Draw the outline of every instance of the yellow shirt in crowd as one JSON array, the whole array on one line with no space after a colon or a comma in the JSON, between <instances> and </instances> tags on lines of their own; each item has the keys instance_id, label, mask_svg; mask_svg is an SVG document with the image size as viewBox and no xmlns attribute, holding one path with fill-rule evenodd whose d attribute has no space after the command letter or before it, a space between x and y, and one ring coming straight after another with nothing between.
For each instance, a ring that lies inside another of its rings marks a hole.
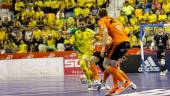
<instances>
[{"instance_id":1,"label":"yellow shirt in crowd","mask_svg":"<svg viewBox=\"0 0 170 96\"><path fill-rule=\"evenodd\" d=\"M24 7L24 3L22 1L18 1L20 2L15 3L15 10L17 11L21 11L21 7Z\"/></svg>"},{"instance_id":2,"label":"yellow shirt in crowd","mask_svg":"<svg viewBox=\"0 0 170 96\"><path fill-rule=\"evenodd\" d=\"M119 21L124 24L126 23L127 19L125 16L121 16L121 14L118 18Z\"/></svg>"},{"instance_id":3,"label":"yellow shirt in crowd","mask_svg":"<svg viewBox=\"0 0 170 96\"><path fill-rule=\"evenodd\" d=\"M166 14L167 13L170 12L170 3L166 4L162 4L162 8Z\"/></svg>"},{"instance_id":4,"label":"yellow shirt in crowd","mask_svg":"<svg viewBox=\"0 0 170 96\"><path fill-rule=\"evenodd\" d=\"M41 7L43 6L43 2L40 0L36 1L35 0L35 5L37 5Z\"/></svg>"},{"instance_id":5,"label":"yellow shirt in crowd","mask_svg":"<svg viewBox=\"0 0 170 96\"><path fill-rule=\"evenodd\" d=\"M6 35L5 31L0 30L0 41L6 40L5 39Z\"/></svg>"},{"instance_id":6,"label":"yellow shirt in crowd","mask_svg":"<svg viewBox=\"0 0 170 96\"><path fill-rule=\"evenodd\" d=\"M42 34L41 30L40 29L36 29L38 30L33 31L33 36L36 40L40 39L40 38Z\"/></svg>"},{"instance_id":7,"label":"yellow shirt in crowd","mask_svg":"<svg viewBox=\"0 0 170 96\"><path fill-rule=\"evenodd\" d=\"M74 16L78 17L81 13L82 11L83 10L79 7L76 7L74 10Z\"/></svg>"},{"instance_id":8,"label":"yellow shirt in crowd","mask_svg":"<svg viewBox=\"0 0 170 96\"><path fill-rule=\"evenodd\" d=\"M167 15L165 14L161 14L163 15L158 15L158 21L163 21L167 20Z\"/></svg>"},{"instance_id":9,"label":"yellow shirt in crowd","mask_svg":"<svg viewBox=\"0 0 170 96\"><path fill-rule=\"evenodd\" d=\"M155 23L157 21L157 17L156 14L151 14L153 15L148 15L149 24L150 23Z\"/></svg>"},{"instance_id":10,"label":"yellow shirt in crowd","mask_svg":"<svg viewBox=\"0 0 170 96\"><path fill-rule=\"evenodd\" d=\"M35 14L35 18L37 18L37 19L44 16L44 12L43 11L39 11L38 13L38 10Z\"/></svg>"}]
</instances>

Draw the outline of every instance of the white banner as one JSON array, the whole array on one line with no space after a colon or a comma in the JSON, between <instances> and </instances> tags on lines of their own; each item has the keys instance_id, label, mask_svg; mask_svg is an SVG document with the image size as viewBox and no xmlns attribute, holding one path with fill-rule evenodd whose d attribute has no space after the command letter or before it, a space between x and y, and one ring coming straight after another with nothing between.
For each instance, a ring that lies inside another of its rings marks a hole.
<instances>
[{"instance_id":1,"label":"white banner","mask_svg":"<svg viewBox=\"0 0 170 96\"><path fill-rule=\"evenodd\" d=\"M56 76L64 76L63 63L63 57L58 57L56 58L40 58L24 59L18 59L4 60L0 60L0 79L16 78L20 78L35 77L39 77Z\"/></svg>"}]
</instances>

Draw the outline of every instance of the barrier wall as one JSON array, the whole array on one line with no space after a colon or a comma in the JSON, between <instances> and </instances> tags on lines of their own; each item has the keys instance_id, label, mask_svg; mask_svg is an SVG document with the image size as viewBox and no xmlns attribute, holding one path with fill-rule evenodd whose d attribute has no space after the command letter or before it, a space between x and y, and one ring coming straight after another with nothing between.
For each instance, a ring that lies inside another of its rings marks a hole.
<instances>
[{"instance_id":1,"label":"barrier wall","mask_svg":"<svg viewBox=\"0 0 170 96\"><path fill-rule=\"evenodd\" d=\"M64 74L64 58L65 56L74 57L76 58L76 53L72 51L67 51L69 52L45 52L40 53L36 52L34 53L16 54L6 54L0 55L0 79L5 79L22 78L27 78L40 77L57 76L63 76Z\"/></svg>"},{"instance_id":2,"label":"barrier wall","mask_svg":"<svg viewBox=\"0 0 170 96\"><path fill-rule=\"evenodd\" d=\"M73 75L78 75L82 74L82 72L79 63L79 59L77 59L77 55L76 52L72 51L67 51L63 52L44 52L38 53L40 52L17 54L0 54L0 79L22 78L42 77L53 76ZM134 48L128 51L128 53L129 55L127 61L126 61L122 64L121 69L127 72L133 73L142 72L142 67L139 65L141 64L140 49L138 48ZM145 63L149 62L149 64L145 64L145 68L150 72L158 72L159 70L159 66L156 59L156 55L155 52L147 51L146 49L145 53L146 52L145 56L146 58L146 62ZM169 69L170 71L170 64L168 64L170 61L169 56L170 58L170 51L167 52L166 60L167 66ZM154 64L155 62L155 66Z\"/></svg>"}]
</instances>

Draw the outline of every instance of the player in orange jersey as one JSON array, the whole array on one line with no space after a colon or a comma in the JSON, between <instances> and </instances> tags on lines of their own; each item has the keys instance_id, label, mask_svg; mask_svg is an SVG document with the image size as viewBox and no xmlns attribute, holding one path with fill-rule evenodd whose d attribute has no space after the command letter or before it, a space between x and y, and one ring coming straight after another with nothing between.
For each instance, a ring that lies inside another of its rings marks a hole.
<instances>
[{"instance_id":1,"label":"player in orange jersey","mask_svg":"<svg viewBox=\"0 0 170 96\"><path fill-rule=\"evenodd\" d=\"M108 16L107 13L106 9L100 9L99 12L99 16L100 18L98 22L100 28L103 33L102 48L101 52L101 56L104 56L106 44L107 38L109 35L112 39L112 43L108 51L107 50L107 55L104 60L104 68L105 66L106 70L107 75L108 73L112 75L115 81L113 82L121 82L121 87L119 87L117 83L113 86L115 87L111 89L111 90L106 93L106 96L108 96L112 94L119 94L125 89L130 86L132 86L132 82L126 75L119 67L122 61L122 57L126 54L127 51L130 47L130 45L127 33L124 31L124 27L122 23L119 22L119 21Z\"/></svg>"}]
</instances>

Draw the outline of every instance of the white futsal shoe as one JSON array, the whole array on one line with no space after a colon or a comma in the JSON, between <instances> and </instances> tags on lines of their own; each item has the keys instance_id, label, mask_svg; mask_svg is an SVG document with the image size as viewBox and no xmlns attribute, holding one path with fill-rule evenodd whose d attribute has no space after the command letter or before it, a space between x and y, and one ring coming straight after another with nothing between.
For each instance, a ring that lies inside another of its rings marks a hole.
<instances>
[{"instance_id":1,"label":"white futsal shoe","mask_svg":"<svg viewBox=\"0 0 170 96\"><path fill-rule=\"evenodd\" d=\"M132 90L137 90L137 85L136 84L132 82L131 86Z\"/></svg>"},{"instance_id":2,"label":"white futsal shoe","mask_svg":"<svg viewBox=\"0 0 170 96\"><path fill-rule=\"evenodd\" d=\"M167 68L164 72L164 73L166 76L168 72Z\"/></svg>"},{"instance_id":3,"label":"white futsal shoe","mask_svg":"<svg viewBox=\"0 0 170 96\"><path fill-rule=\"evenodd\" d=\"M106 82L102 82L101 80L101 89L104 90L110 90L111 88Z\"/></svg>"}]
</instances>

